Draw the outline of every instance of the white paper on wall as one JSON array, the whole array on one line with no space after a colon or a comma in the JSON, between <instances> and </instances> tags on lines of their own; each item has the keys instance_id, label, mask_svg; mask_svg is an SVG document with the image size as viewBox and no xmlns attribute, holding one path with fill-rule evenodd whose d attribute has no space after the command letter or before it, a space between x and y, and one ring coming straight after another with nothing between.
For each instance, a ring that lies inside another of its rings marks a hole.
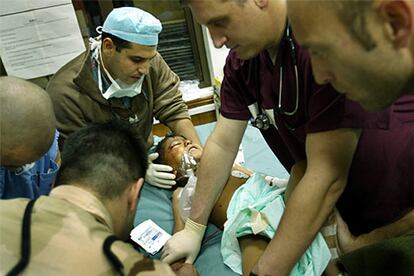
<instances>
[{"instance_id":1,"label":"white paper on wall","mask_svg":"<svg viewBox=\"0 0 414 276\"><path fill-rule=\"evenodd\" d=\"M46 7L36 8L21 12L26 1L20 0L16 0L9 3L19 2L21 6L15 5L16 13L5 13L2 7L0 18L0 55L3 63L8 75L11 75L26 79L30 79L47 75L53 74L70 60L86 50L82 38L77 21L74 9L70 1L65 4L68 0L53 2L62 4ZM39 1L39 4L53 1Z\"/></svg>"}]
</instances>

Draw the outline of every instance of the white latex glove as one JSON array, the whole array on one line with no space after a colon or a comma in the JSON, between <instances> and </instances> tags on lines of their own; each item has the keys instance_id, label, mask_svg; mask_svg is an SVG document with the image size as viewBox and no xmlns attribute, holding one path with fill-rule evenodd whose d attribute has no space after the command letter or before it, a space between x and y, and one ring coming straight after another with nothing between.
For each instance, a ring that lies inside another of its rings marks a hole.
<instances>
[{"instance_id":1,"label":"white latex glove","mask_svg":"<svg viewBox=\"0 0 414 276\"><path fill-rule=\"evenodd\" d=\"M185 258L185 263L192 264L196 258L200 250L202 239L206 230L206 226L197 223L188 218L185 225L184 229L174 234L170 240L164 245L161 256L161 260L169 264L173 263L175 261Z\"/></svg>"},{"instance_id":2,"label":"white latex glove","mask_svg":"<svg viewBox=\"0 0 414 276\"><path fill-rule=\"evenodd\" d=\"M158 158L158 153L153 153L148 156L148 159L149 165L146 173L145 180L150 184L154 186L167 189L171 189L176 183L175 179L175 175L172 173L173 169L171 166L159 164L154 164L152 161Z\"/></svg>"}]
</instances>

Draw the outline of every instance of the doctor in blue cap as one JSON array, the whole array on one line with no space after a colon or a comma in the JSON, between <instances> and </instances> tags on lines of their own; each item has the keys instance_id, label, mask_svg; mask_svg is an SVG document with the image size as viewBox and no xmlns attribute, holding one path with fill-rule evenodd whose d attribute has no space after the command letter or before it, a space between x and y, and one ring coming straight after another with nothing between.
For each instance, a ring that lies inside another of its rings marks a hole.
<instances>
[{"instance_id":1,"label":"doctor in blue cap","mask_svg":"<svg viewBox=\"0 0 414 276\"><path fill-rule=\"evenodd\" d=\"M60 132L60 147L69 134L92 123L101 123L116 119L127 126L138 136L143 136L148 142L148 148L153 144L152 127L154 118L169 127L174 133L188 137L195 143L201 144L190 119L187 107L179 90L179 78L168 66L157 51L158 36L162 29L160 21L148 12L134 7L125 7L115 9L108 15L102 27L96 28L100 36L94 39L90 38L90 49L65 65L58 71L48 85L47 89L53 101L57 119L57 125ZM151 162L146 175L146 181L156 187L169 189L176 184L174 175L170 166L155 164ZM150 161L156 159L157 154L149 154Z\"/></svg>"}]
</instances>

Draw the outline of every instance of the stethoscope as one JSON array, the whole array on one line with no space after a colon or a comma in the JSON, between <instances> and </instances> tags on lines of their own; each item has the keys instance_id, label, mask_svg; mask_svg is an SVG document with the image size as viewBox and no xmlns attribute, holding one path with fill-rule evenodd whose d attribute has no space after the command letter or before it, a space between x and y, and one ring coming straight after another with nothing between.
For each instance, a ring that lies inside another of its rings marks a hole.
<instances>
[{"instance_id":1,"label":"stethoscope","mask_svg":"<svg viewBox=\"0 0 414 276\"><path fill-rule=\"evenodd\" d=\"M6 275L9 276L20 275L25 269L28 265L30 260L31 254L31 229L33 208L36 201L36 199L31 199L25 207L24 214L21 229L21 255L19 261L13 267ZM114 268L120 275L124 275L124 266L117 256L112 252L111 247L113 243L120 240L114 235L110 235L104 239L102 248L104 253L108 260Z\"/></svg>"},{"instance_id":2,"label":"stethoscope","mask_svg":"<svg viewBox=\"0 0 414 276\"><path fill-rule=\"evenodd\" d=\"M277 113L280 114L291 116L295 115L298 109L299 99L299 85L297 64L296 55L296 50L295 45L292 38L290 34L290 30L289 25L286 29L286 36L285 38L289 44L291 58L294 66L295 76L296 98L295 104L295 108L291 111L284 110L282 106L283 80L283 62L281 62L279 69L279 79L278 100ZM256 92L257 101L258 107L258 113L256 117L252 119L251 123L255 127L262 130L267 130L270 126L271 122L267 114L262 111L261 99L260 90L260 81L258 81L258 86ZM260 76L260 66L258 61L256 64L257 80L259 80Z\"/></svg>"}]
</instances>

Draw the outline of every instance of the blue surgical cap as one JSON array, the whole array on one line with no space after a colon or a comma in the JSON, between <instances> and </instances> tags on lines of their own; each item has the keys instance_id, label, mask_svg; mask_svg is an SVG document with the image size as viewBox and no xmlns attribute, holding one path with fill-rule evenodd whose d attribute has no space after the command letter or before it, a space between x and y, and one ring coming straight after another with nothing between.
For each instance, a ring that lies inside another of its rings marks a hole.
<instances>
[{"instance_id":1,"label":"blue surgical cap","mask_svg":"<svg viewBox=\"0 0 414 276\"><path fill-rule=\"evenodd\" d=\"M162 31L162 26L159 20L149 13L140 9L132 7L124 7L120 8L117 8L111 11L107 17L103 25L102 31L116 36L124 40L141 45L154 46L158 44L158 34Z\"/></svg>"}]
</instances>

